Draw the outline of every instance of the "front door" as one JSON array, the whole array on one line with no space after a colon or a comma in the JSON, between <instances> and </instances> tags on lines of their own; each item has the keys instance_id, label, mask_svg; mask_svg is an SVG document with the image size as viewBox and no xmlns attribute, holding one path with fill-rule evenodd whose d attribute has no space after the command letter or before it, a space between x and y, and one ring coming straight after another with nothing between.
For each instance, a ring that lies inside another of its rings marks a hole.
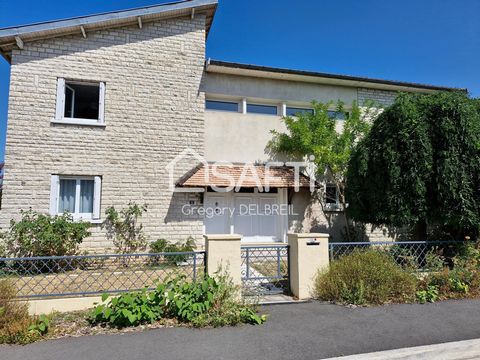
<instances>
[{"instance_id":1,"label":"front door","mask_svg":"<svg viewBox=\"0 0 480 360\"><path fill-rule=\"evenodd\" d=\"M274 206L278 204L277 194L234 194L234 205L235 209L233 221L234 232L243 235L243 242L274 242L280 240L278 235L280 231L277 225L277 219L279 215L273 212Z\"/></svg>"}]
</instances>

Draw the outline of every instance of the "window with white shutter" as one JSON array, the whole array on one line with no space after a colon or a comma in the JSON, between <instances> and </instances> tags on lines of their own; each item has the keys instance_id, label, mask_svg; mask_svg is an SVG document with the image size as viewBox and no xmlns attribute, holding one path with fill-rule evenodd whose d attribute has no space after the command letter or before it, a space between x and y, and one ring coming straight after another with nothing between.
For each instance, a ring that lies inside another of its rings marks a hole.
<instances>
[{"instance_id":1,"label":"window with white shutter","mask_svg":"<svg viewBox=\"0 0 480 360\"><path fill-rule=\"evenodd\" d=\"M76 220L96 220L100 219L101 180L101 176L66 176L52 175L51 180L50 214L54 215L66 213L70 213Z\"/></svg>"}]
</instances>

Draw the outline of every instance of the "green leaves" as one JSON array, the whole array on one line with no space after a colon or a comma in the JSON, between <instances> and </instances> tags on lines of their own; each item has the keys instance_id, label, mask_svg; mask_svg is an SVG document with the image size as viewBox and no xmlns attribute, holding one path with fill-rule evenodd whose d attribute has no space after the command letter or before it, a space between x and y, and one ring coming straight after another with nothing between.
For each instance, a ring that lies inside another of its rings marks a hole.
<instances>
[{"instance_id":1,"label":"green leaves","mask_svg":"<svg viewBox=\"0 0 480 360\"><path fill-rule=\"evenodd\" d=\"M158 285L154 291L130 292L112 298L106 294L102 295L102 304L96 306L91 313L90 318L92 323L108 324L115 327L136 326L143 323L151 323L162 318L173 318L183 322L191 322L198 324L210 317L210 312L224 312L228 315L221 315L221 319L215 318L214 323L234 324L241 322L260 324L267 319L263 316L258 316L252 307L241 304L236 298L236 288L231 285L231 281L225 276L219 276L218 280L208 276L201 281L193 282L188 282L185 276L179 276Z\"/></svg>"},{"instance_id":2,"label":"green leaves","mask_svg":"<svg viewBox=\"0 0 480 360\"><path fill-rule=\"evenodd\" d=\"M480 111L476 100L469 99L467 95L462 93L445 92L428 95L400 94L393 105L385 110L376 120L368 136L361 141L353 154L348 168L347 179L348 187L346 193L349 205L349 215L356 220L380 225L407 226L411 227L420 223L431 224L446 228L451 233L460 238L466 235L477 235L480 222L480 150Z\"/></svg>"},{"instance_id":3,"label":"green leaves","mask_svg":"<svg viewBox=\"0 0 480 360\"><path fill-rule=\"evenodd\" d=\"M29 210L27 211L21 211L22 219L19 221L11 220L9 231L4 235L5 239L5 251L8 255L19 257L42 256L54 256L73 255L78 252L78 247L85 237L90 235L88 229L91 225L86 222L80 222L74 221L72 216L67 213L56 216L51 216Z\"/></svg>"},{"instance_id":4,"label":"green leaves","mask_svg":"<svg viewBox=\"0 0 480 360\"><path fill-rule=\"evenodd\" d=\"M106 229L108 238L113 241L114 244L118 253L132 253L146 248L146 238L143 232L143 225L139 223L139 219L147 210L147 205L139 205L133 202L130 202L127 207L123 209L119 212L112 206L106 209L105 213L106 217L104 222L102 224L102 228Z\"/></svg>"}]
</instances>

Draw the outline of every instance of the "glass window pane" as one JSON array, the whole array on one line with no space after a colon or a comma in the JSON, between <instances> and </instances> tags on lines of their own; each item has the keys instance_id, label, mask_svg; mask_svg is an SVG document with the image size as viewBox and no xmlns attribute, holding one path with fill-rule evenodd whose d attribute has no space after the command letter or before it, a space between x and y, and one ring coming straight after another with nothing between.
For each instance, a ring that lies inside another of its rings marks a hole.
<instances>
[{"instance_id":1,"label":"glass window pane","mask_svg":"<svg viewBox=\"0 0 480 360\"><path fill-rule=\"evenodd\" d=\"M92 180L81 180L80 183L80 213L93 213L93 205L94 185L94 181Z\"/></svg>"},{"instance_id":2,"label":"glass window pane","mask_svg":"<svg viewBox=\"0 0 480 360\"><path fill-rule=\"evenodd\" d=\"M270 115L277 115L277 106L271 105L248 104L247 104L247 113L267 114Z\"/></svg>"},{"instance_id":3,"label":"glass window pane","mask_svg":"<svg viewBox=\"0 0 480 360\"><path fill-rule=\"evenodd\" d=\"M68 179L61 179L60 182L59 201L58 212L61 213L67 212L74 213L75 209L75 204L76 184L76 180Z\"/></svg>"},{"instance_id":4,"label":"glass window pane","mask_svg":"<svg viewBox=\"0 0 480 360\"><path fill-rule=\"evenodd\" d=\"M328 114L330 118L338 120L345 120L346 118L346 114L342 112L332 111L328 111Z\"/></svg>"},{"instance_id":5,"label":"glass window pane","mask_svg":"<svg viewBox=\"0 0 480 360\"><path fill-rule=\"evenodd\" d=\"M65 85L65 106L64 117L68 118L72 118L73 116L73 108L74 94L74 90L69 85Z\"/></svg>"},{"instance_id":6,"label":"glass window pane","mask_svg":"<svg viewBox=\"0 0 480 360\"><path fill-rule=\"evenodd\" d=\"M227 111L238 112L238 103L234 102L217 101L211 100L206 100L206 109L211 110Z\"/></svg>"},{"instance_id":7,"label":"glass window pane","mask_svg":"<svg viewBox=\"0 0 480 360\"><path fill-rule=\"evenodd\" d=\"M66 83L65 90L65 117L70 117L84 119L92 119L97 120L99 116L99 104L100 84L92 84Z\"/></svg>"},{"instance_id":8,"label":"glass window pane","mask_svg":"<svg viewBox=\"0 0 480 360\"><path fill-rule=\"evenodd\" d=\"M308 113L313 114L314 110L310 108L303 108L287 107L286 110L286 115L289 116L294 116L299 113Z\"/></svg>"},{"instance_id":9,"label":"glass window pane","mask_svg":"<svg viewBox=\"0 0 480 360\"><path fill-rule=\"evenodd\" d=\"M329 204L336 204L337 202L337 190L335 185L327 185L326 188L326 203Z\"/></svg>"}]
</instances>

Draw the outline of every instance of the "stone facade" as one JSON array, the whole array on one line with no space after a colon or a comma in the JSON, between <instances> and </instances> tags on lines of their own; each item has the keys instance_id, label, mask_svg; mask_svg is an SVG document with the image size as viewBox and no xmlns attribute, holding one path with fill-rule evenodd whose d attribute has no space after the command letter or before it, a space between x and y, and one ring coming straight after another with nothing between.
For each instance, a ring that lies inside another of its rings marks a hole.
<instances>
[{"instance_id":1,"label":"stone facade","mask_svg":"<svg viewBox=\"0 0 480 360\"><path fill-rule=\"evenodd\" d=\"M190 237L202 238L202 219L186 218L179 214L181 207L192 195L180 194L173 196L168 190L168 175L164 167L187 146L202 155L204 149L204 93L200 91L205 57L205 16L199 15L193 19L187 17L142 24L142 28L135 26L91 32L86 39L80 34L25 43L24 50L14 49L12 57L4 187L0 224L4 229L11 218L18 218L20 209L32 209L43 212L49 212L51 174L102 176L101 215L110 204L120 208L132 201L148 204L148 210L143 219L144 227L152 240L161 236L173 241ZM103 81L106 85L105 100L105 127L52 124L56 106L56 85L58 77L79 80ZM92 224L92 236L83 243L85 247L93 251L110 247L99 224ZM194 159L184 159L176 170L180 173L187 171L198 162Z\"/></svg>"},{"instance_id":2,"label":"stone facade","mask_svg":"<svg viewBox=\"0 0 480 360\"><path fill-rule=\"evenodd\" d=\"M366 100L371 100L376 104L382 107L387 107L394 102L398 92L388 90L384 90L363 88L358 88L357 90L358 102L360 106L364 105Z\"/></svg>"}]
</instances>

